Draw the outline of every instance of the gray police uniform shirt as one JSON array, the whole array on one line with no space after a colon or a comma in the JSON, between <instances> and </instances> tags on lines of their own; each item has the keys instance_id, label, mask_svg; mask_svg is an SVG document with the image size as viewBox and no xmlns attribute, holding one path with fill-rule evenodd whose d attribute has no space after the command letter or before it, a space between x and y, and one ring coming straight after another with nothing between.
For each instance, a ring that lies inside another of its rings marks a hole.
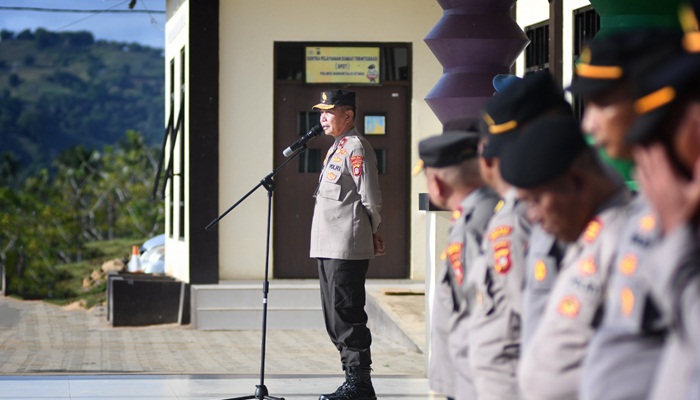
<instances>
[{"instance_id":1,"label":"gray police uniform shirt","mask_svg":"<svg viewBox=\"0 0 700 400\"><path fill-rule=\"evenodd\" d=\"M521 352L525 351L532 339L535 330L544 314L545 306L558 275L562 259L567 247L565 243L556 240L554 236L546 231L537 223L532 229L530 236L529 247L526 258L523 295L521 337Z\"/></svg>"},{"instance_id":2,"label":"gray police uniform shirt","mask_svg":"<svg viewBox=\"0 0 700 400\"><path fill-rule=\"evenodd\" d=\"M483 256L476 265L470 277L470 284L474 285L475 299L469 325L469 340L470 358L478 400L497 400L518 399L518 394L516 374L520 348L520 328L523 280L525 268L525 261L531 228L531 224L526 217L525 202L518 201L516 191L512 188L497 206L496 212L490 221L482 242Z\"/></svg>"},{"instance_id":3,"label":"gray police uniform shirt","mask_svg":"<svg viewBox=\"0 0 700 400\"><path fill-rule=\"evenodd\" d=\"M603 203L577 240L569 246L562 262L562 267L545 309L545 313L536 330L530 344L523 353L518 371L518 377L522 398L529 400L568 399L577 399L581 366L589 341L600 322L609 272L612 267L620 233L626 221L626 209L630 196L629 191L624 187L619 187L610 198Z\"/></svg>"},{"instance_id":4,"label":"gray police uniform shirt","mask_svg":"<svg viewBox=\"0 0 700 400\"><path fill-rule=\"evenodd\" d=\"M608 287L604 317L602 323L592 338L583 364L580 391L580 399L585 400L641 399L648 397L660 358L666 331L666 323L662 318L660 310L650 293L650 289L642 271L650 268L649 253L660 237L660 230L651 208L643 195L638 195L630 205L626 226L622 232Z\"/></svg>"},{"instance_id":5,"label":"gray police uniform shirt","mask_svg":"<svg viewBox=\"0 0 700 400\"><path fill-rule=\"evenodd\" d=\"M428 376L431 390L457 399L474 400L475 396L468 360L468 349L466 325L469 309L465 294L465 282L473 261L480 254L480 243L488 222L499 199L490 188L484 187L473 191L461 203L460 207L453 212L447 246L442 254L443 266L437 277L436 293L432 313L430 358Z\"/></svg>"},{"instance_id":6,"label":"gray police uniform shirt","mask_svg":"<svg viewBox=\"0 0 700 400\"><path fill-rule=\"evenodd\" d=\"M316 199L311 231L310 257L352 260L373 259L374 255L373 233L376 233L381 221L380 213L382 204L377 171L376 155L368 141L353 128L345 134L335 139L334 145L328 151L320 177L319 185L314 195Z\"/></svg>"},{"instance_id":7,"label":"gray police uniform shirt","mask_svg":"<svg viewBox=\"0 0 700 400\"><path fill-rule=\"evenodd\" d=\"M663 351L649 400L687 400L700 398L700 270L700 247L697 228L686 224L667 234L658 245L651 250L651 268L642 271L647 279L654 297L662 311L663 315L670 317L669 333Z\"/></svg>"}]
</instances>

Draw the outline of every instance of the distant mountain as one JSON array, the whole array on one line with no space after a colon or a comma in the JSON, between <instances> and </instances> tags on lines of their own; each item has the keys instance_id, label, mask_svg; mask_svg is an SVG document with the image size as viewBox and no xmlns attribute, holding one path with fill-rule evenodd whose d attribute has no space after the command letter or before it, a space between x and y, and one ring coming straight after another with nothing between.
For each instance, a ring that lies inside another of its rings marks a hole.
<instances>
[{"instance_id":1,"label":"distant mountain","mask_svg":"<svg viewBox=\"0 0 700 400\"><path fill-rule=\"evenodd\" d=\"M138 130L149 144L157 144L162 140L164 128L164 63L163 50L132 43L96 41L90 32L51 32L41 29L35 31L25 30L18 33L5 30L0 31L0 155L9 151L23 164L47 164L61 151L79 144L89 148L99 148L123 138L127 130Z\"/></svg>"}]
</instances>

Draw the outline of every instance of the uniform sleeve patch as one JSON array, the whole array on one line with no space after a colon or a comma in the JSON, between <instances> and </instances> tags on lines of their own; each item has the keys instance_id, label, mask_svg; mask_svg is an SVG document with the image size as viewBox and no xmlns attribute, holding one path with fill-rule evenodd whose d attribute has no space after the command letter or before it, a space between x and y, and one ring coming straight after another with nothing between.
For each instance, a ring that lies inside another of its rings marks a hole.
<instances>
[{"instance_id":1,"label":"uniform sleeve patch","mask_svg":"<svg viewBox=\"0 0 700 400\"><path fill-rule=\"evenodd\" d=\"M586 243L591 243L596 240L600 233L603 227L603 223L597 217L589 222L584 231L583 238Z\"/></svg>"},{"instance_id":2,"label":"uniform sleeve patch","mask_svg":"<svg viewBox=\"0 0 700 400\"><path fill-rule=\"evenodd\" d=\"M624 316L629 317L632 313L634 309L635 299L634 293L630 288L624 287L620 292L620 299L621 311Z\"/></svg>"},{"instance_id":3,"label":"uniform sleeve patch","mask_svg":"<svg viewBox=\"0 0 700 400\"><path fill-rule=\"evenodd\" d=\"M363 170L363 166L364 156L351 156L350 159L352 165L353 175L355 176L359 176L361 175Z\"/></svg>"},{"instance_id":4,"label":"uniform sleeve patch","mask_svg":"<svg viewBox=\"0 0 700 400\"><path fill-rule=\"evenodd\" d=\"M535 264L534 267L534 279L539 282L541 282L545 280L547 276L547 270L546 265L544 261L540 259L538 259Z\"/></svg>"},{"instance_id":5,"label":"uniform sleeve patch","mask_svg":"<svg viewBox=\"0 0 700 400\"><path fill-rule=\"evenodd\" d=\"M588 277L594 275L597 271L597 267L595 262L592 258L588 258L581 261L578 265L578 270L581 276Z\"/></svg>"},{"instance_id":6,"label":"uniform sleeve patch","mask_svg":"<svg viewBox=\"0 0 700 400\"><path fill-rule=\"evenodd\" d=\"M635 254L629 253L621 260L618 267L621 273L625 275L629 276L633 275L636 271L637 267L637 258Z\"/></svg>"},{"instance_id":7,"label":"uniform sleeve patch","mask_svg":"<svg viewBox=\"0 0 700 400\"><path fill-rule=\"evenodd\" d=\"M578 316L581 306L579 299L575 296L571 295L569 296L564 296L559 303L557 309L560 314L566 317L570 318L574 318Z\"/></svg>"},{"instance_id":8,"label":"uniform sleeve patch","mask_svg":"<svg viewBox=\"0 0 700 400\"><path fill-rule=\"evenodd\" d=\"M494 247L494 268L496 272L500 274L504 274L508 273L511 268L511 260L510 241L503 241L495 244Z\"/></svg>"},{"instance_id":9,"label":"uniform sleeve patch","mask_svg":"<svg viewBox=\"0 0 700 400\"><path fill-rule=\"evenodd\" d=\"M495 228L491 231L489 235L489 240L494 241L504 236L505 236L509 235L512 231L512 227L511 226L503 225L504 226L499 226Z\"/></svg>"},{"instance_id":10,"label":"uniform sleeve patch","mask_svg":"<svg viewBox=\"0 0 700 400\"><path fill-rule=\"evenodd\" d=\"M464 272L462 262L462 257L463 243L459 242L449 244L446 251L455 279L456 278L458 284L462 285L464 278Z\"/></svg>"}]
</instances>

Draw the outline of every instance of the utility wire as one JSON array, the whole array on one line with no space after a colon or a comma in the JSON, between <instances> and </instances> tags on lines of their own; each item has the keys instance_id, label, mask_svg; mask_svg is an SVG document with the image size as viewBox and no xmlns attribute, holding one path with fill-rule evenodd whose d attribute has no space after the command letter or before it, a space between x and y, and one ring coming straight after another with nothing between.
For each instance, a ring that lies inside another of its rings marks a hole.
<instances>
[{"instance_id":1,"label":"utility wire","mask_svg":"<svg viewBox=\"0 0 700 400\"><path fill-rule=\"evenodd\" d=\"M0 10L13 11L26 11L49 12L72 13L127 13L131 14L136 13L142 13L165 14L165 11L157 10L139 10L135 9L125 10L115 10L111 9L101 10L75 9L55 9L49 8L27 7L0 6Z\"/></svg>"}]
</instances>

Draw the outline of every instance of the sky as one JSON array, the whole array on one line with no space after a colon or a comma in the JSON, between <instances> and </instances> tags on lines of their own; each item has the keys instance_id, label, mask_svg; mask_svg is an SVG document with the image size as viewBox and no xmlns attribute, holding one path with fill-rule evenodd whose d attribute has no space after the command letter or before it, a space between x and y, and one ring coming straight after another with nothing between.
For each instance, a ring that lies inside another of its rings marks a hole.
<instances>
[{"instance_id":1,"label":"sky","mask_svg":"<svg viewBox=\"0 0 700 400\"><path fill-rule=\"evenodd\" d=\"M122 42L135 42L152 47L165 48L165 13L165 0L137 0L134 9L141 12L119 13L111 13L107 12L97 13L59 12L20 10L9 10L5 7L16 7L73 10L113 10L128 11L129 0L0 0L0 29L10 30L16 33L26 29L34 31L38 28L43 28L50 31L64 32L69 31L91 31L97 41L101 39ZM151 11L159 11L162 13L155 13Z\"/></svg>"}]
</instances>

